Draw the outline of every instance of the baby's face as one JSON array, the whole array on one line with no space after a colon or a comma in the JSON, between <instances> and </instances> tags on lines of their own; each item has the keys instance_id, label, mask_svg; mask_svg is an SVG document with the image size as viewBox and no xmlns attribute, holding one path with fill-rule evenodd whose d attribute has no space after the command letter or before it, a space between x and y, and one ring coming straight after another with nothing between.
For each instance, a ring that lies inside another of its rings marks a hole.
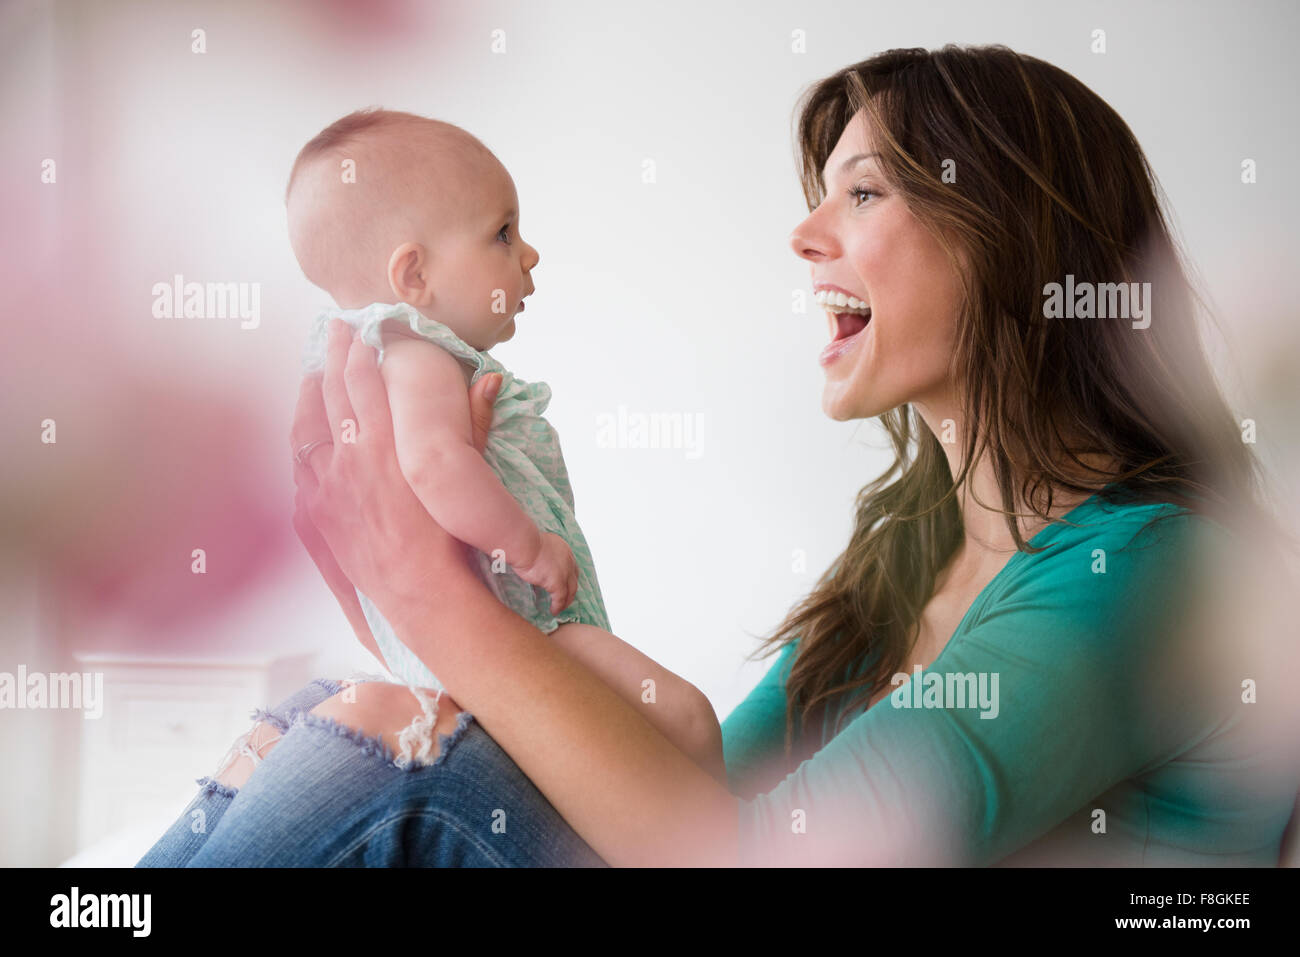
<instances>
[{"instance_id":1,"label":"baby's face","mask_svg":"<svg viewBox=\"0 0 1300 957\"><path fill-rule=\"evenodd\" d=\"M515 315L524 309L522 300L535 290L530 273L539 261L538 251L522 240L519 229L519 203L514 183L503 165L489 158L472 171L470 187L453 222L440 225L428 249L431 299L426 304L412 303L430 318L443 323L467 343L484 352L515 334Z\"/></svg>"}]
</instances>

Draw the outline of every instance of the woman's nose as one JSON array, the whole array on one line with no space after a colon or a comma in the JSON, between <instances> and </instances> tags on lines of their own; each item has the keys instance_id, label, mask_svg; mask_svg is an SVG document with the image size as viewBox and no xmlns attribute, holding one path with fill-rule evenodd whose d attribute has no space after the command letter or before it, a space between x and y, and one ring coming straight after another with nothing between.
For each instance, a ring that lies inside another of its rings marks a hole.
<instances>
[{"instance_id":1,"label":"woman's nose","mask_svg":"<svg viewBox=\"0 0 1300 957\"><path fill-rule=\"evenodd\" d=\"M791 247L796 255L811 262L816 262L826 258L831 242L815 227L813 214L798 225L790 235L789 240Z\"/></svg>"}]
</instances>

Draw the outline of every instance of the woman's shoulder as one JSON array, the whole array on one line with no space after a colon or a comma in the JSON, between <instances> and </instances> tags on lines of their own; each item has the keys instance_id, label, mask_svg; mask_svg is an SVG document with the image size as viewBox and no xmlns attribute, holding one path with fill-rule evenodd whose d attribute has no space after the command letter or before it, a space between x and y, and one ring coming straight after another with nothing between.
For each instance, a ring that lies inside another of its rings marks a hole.
<instances>
[{"instance_id":1,"label":"woman's shoulder","mask_svg":"<svg viewBox=\"0 0 1300 957\"><path fill-rule=\"evenodd\" d=\"M1199 509L1184 503L1144 499L1124 494L1093 497L1066 515L1066 522L1050 525L1029 541L1034 551L1018 553L975 617L975 622L1018 622L1017 628L1034 623L1034 630L1087 637L1088 643L1123 643L1134 630L1163 630L1159 618L1193 606L1195 597L1213 584L1207 571L1231 539L1228 529Z\"/></svg>"},{"instance_id":2,"label":"woman's shoulder","mask_svg":"<svg viewBox=\"0 0 1300 957\"><path fill-rule=\"evenodd\" d=\"M1152 551L1166 556L1209 545L1229 535L1227 529L1202 509L1197 499L1178 501L1141 496L1122 488L1108 488L1090 498L1030 539L1030 547L1049 556L1077 556L1078 552L1100 549L1107 553Z\"/></svg>"}]
</instances>

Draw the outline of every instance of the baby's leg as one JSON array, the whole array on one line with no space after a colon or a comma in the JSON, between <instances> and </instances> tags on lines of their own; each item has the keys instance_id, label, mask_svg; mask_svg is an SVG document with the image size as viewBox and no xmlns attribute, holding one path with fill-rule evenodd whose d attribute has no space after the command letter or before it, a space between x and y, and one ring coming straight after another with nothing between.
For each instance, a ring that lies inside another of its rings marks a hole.
<instances>
[{"instance_id":1,"label":"baby's leg","mask_svg":"<svg viewBox=\"0 0 1300 957\"><path fill-rule=\"evenodd\" d=\"M641 714L670 741L718 780L725 782L720 725L708 698L694 686L610 633L591 625L568 622L548 636L574 658L592 671Z\"/></svg>"}]
</instances>

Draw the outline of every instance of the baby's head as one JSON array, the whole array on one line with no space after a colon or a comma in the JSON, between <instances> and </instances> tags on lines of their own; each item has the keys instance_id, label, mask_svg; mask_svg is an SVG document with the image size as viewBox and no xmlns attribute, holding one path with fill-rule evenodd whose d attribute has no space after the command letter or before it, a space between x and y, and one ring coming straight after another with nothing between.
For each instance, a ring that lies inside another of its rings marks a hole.
<instances>
[{"instance_id":1,"label":"baby's head","mask_svg":"<svg viewBox=\"0 0 1300 957\"><path fill-rule=\"evenodd\" d=\"M383 110L355 111L330 125L305 145L295 161L286 193L290 243L307 279L330 294L342 309L359 308L374 302L405 302L449 328L470 345L483 351L515 334L514 316L534 287L530 273L540 257L520 236L517 193L507 170L481 142L460 127L408 113Z\"/></svg>"}]
</instances>

